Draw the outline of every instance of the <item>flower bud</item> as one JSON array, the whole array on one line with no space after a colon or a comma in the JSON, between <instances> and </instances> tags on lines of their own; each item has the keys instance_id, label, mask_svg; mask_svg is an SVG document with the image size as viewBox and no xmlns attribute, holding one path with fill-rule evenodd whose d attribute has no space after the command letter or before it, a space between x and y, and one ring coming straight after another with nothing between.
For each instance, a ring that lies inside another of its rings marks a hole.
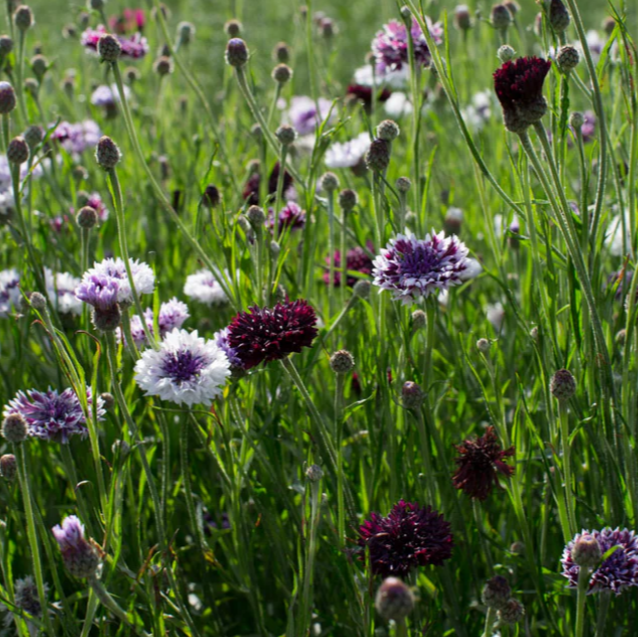
<instances>
[{"instance_id":1,"label":"flower bud","mask_svg":"<svg viewBox=\"0 0 638 637\"><path fill-rule=\"evenodd\" d=\"M256 231L260 231L263 229L263 225L265 221L266 216L263 209L258 206L254 205L250 206L246 214L252 228Z\"/></svg>"},{"instance_id":2,"label":"flower bud","mask_svg":"<svg viewBox=\"0 0 638 637\"><path fill-rule=\"evenodd\" d=\"M310 482L317 482L321 480L323 476L323 471L320 466L316 465L317 464L312 464L307 468L306 472L306 476Z\"/></svg>"},{"instance_id":3,"label":"flower bud","mask_svg":"<svg viewBox=\"0 0 638 637\"><path fill-rule=\"evenodd\" d=\"M16 10L13 16L13 20L15 25L17 29L24 32L28 30L34 23L33 15L32 11L30 7L26 5L20 5Z\"/></svg>"},{"instance_id":4,"label":"flower bud","mask_svg":"<svg viewBox=\"0 0 638 637\"><path fill-rule=\"evenodd\" d=\"M487 353L489 351L490 347L490 343L487 339L483 338L481 338L476 342L476 346L479 351L483 353Z\"/></svg>"},{"instance_id":5,"label":"flower bud","mask_svg":"<svg viewBox=\"0 0 638 637\"><path fill-rule=\"evenodd\" d=\"M244 66L248 60L248 51L245 42L239 38L234 38L228 41L225 57L227 64L236 68L240 68Z\"/></svg>"},{"instance_id":6,"label":"flower bud","mask_svg":"<svg viewBox=\"0 0 638 637\"><path fill-rule=\"evenodd\" d=\"M427 324L427 317L426 313L422 310L415 310L411 316L412 322L412 326L415 331L425 328Z\"/></svg>"},{"instance_id":7,"label":"flower bud","mask_svg":"<svg viewBox=\"0 0 638 637\"><path fill-rule=\"evenodd\" d=\"M243 27L240 21L236 19L231 19L225 23L224 28L226 35L230 38L238 38L241 34L243 30Z\"/></svg>"},{"instance_id":8,"label":"flower bud","mask_svg":"<svg viewBox=\"0 0 638 637\"><path fill-rule=\"evenodd\" d=\"M426 395L417 383L410 381L406 381L402 388L402 398L403 406L407 409L419 409L424 401Z\"/></svg>"},{"instance_id":9,"label":"flower bud","mask_svg":"<svg viewBox=\"0 0 638 637\"><path fill-rule=\"evenodd\" d=\"M286 42L280 42L275 45L273 52L273 57L275 61L285 64L289 62L290 58L290 49Z\"/></svg>"},{"instance_id":10,"label":"flower bud","mask_svg":"<svg viewBox=\"0 0 638 637\"><path fill-rule=\"evenodd\" d=\"M569 26L571 19L569 13L562 0L551 0L549 10L549 24L555 32L559 34L564 32Z\"/></svg>"},{"instance_id":11,"label":"flower bud","mask_svg":"<svg viewBox=\"0 0 638 637\"><path fill-rule=\"evenodd\" d=\"M96 549L92 544L84 538L84 527L76 516L68 516L61 525L57 525L52 531L60 549L65 567L70 574L79 578L88 578L94 575L100 563L100 558Z\"/></svg>"},{"instance_id":12,"label":"flower bud","mask_svg":"<svg viewBox=\"0 0 638 637\"><path fill-rule=\"evenodd\" d=\"M450 207L447 211L444 220L444 228L447 234L458 234L462 228L463 218L463 211L459 208L454 207Z\"/></svg>"},{"instance_id":13,"label":"flower bud","mask_svg":"<svg viewBox=\"0 0 638 637\"><path fill-rule=\"evenodd\" d=\"M331 172L327 172L321 177L320 182L320 186L322 190L329 193L337 190L340 186L339 179L335 174Z\"/></svg>"},{"instance_id":14,"label":"flower bud","mask_svg":"<svg viewBox=\"0 0 638 637\"><path fill-rule=\"evenodd\" d=\"M275 131L275 135L280 142L284 146L288 146L294 142L297 137L297 132L291 125L283 124Z\"/></svg>"},{"instance_id":15,"label":"flower bud","mask_svg":"<svg viewBox=\"0 0 638 637\"><path fill-rule=\"evenodd\" d=\"M397 622L403 621L413 610L415 601L414 596L410 588L400 579L393 577L388 577L382 583L377 592L375 599L375 607L380 616L386 620L393 620Z\"/></svg>"},{"instance_id":16,"label":"flower bud","mask_svg":"<svg viewBox=\"0 0 638 637\"><path fill-rule=\"evenodd\" d=\"M595 568L600 562L602 558L602 552L598 540L590 534L584 533L575 541L571 550L571 556L574 563L579 566L585 568Z\"/></svg>"},{"instance_id":17,"label":"flower bud","mask_svg":"<svg viewBox=\"0 0 638 637\"><path fill-rule=\"evenodd\" d=\"M490 15L490 22L495 29L503 31L510 27L512 20L512 16L504 4L497 4L492 7Z\"/></svg>"},{"instance_id":18,"label":"flower bud","mask_svg":"<svg viewBox=\"0 0 638 637\"><path fill-rule=\"evenodd\" d=\"M410 179L406 177L399 177L396 182L396 187L399 193L406 194L411 190L412 184Z\"/></svg>"},{"instance_id":19,"label":"flower bud","mask_svg":"<svg viewBox=\"0 0 638 637\"><path fill-rule=\"evenodd\" d=\"M291 79L293 75L293 71L288 65L284 64L279 64L273 69L272 74L272 78L278 83L282 85L287 83Z\"/></svg>"},{"instance_id":20,"label":"flower bud","mask_svg":"<svg viewBox=\"0 0 638 637\"><path fill-rule=\"evenodd\" d=\"M565 401L570 399L576 392L576 381L570 371L566 369L561 369L554 374L550 382L550 391L555 398L560 401Z\"/></svg>"},{"instance_id":21,"label":"flower bud","mask_svg":"<svg viewBox=\"0 0 638 637\"><path fill-rule=\"evenodd\" d=\"M380 139L390 142L397 138L400 133L400 129L398 125L394 121L390 120L383 120L378 126L376 130L377 136Z\"/></svg>"},{"instance_id":22,"label":"flower bud","mask_svg":"<svg viewBox=\"0 0 638 637\"><path fill-rule=\"evenodd\" d=\"M13 49L14 45L12 38L6 35L2 35L0 38L0 59L3 59L10 54Z\"/></svg>"},{"instance_id":23,"label":"flower bud","mask_svg":"<svg viewBox=\"0 0 638 637\"><path fill-rule=\"evenodd\" d=\"M341 209L346 213L351 211L358 203L358 197L357 193L353 190L349 189L344 189L339 193L338 198L338 203Z\"/></svg>"},{"instance_id":24,"label":"flower bud","mask_svg":"<svg viewBox=\"0 0 638 637\"><path fill-rule=\"evenodd\" d=\"M98 213L93 207L89 206L83 206L78 212L76 216L76 220L79 227L86 229L90 229L96 226L98 221Z\"/></svg>"},{"instance_id":25,"label":"flower bud","mask_svg":"<svg viewBox=\"0 0 638 637\"><path fill-rule=\"evenodd\" d=\"M15 479L17 472L17 461L15 455L11 454L5 454L0 457L0 472L3 478L9 481L13 481Z\"/></svg>"},{"instance_id":26,"label":"flower bud","mask_svg":"<svg viewBox=\"0 0 638 637\"><path fill-rule=\"evenodd\" d=\"M353 288L353 295L360 298L364 299L368 299L370 295L371 289L371 282L360 278L355 284Z\"/></svg>"},{"instance_id":27,"label":"flower bud","mask_svg":"<svg viewBox=\"0 0 638 637\"><path fill-rule=\"evenodd\" d=\"M100 396L103 403L104 409L107 411L111 411L115 404L115 399L112 394L107 392L103 392Z\"/></svg>"},{"instance_id":28,"label":"flower bud","mask_svg":"<svg viewBox=\"0 0 638 637\"><path fill-rule=\"evenodd\" d=\"M574 131L579 131L584 124L584 117L582 113L576 111L570 114L569 120L569 124Z\"/></svg>"},{"instance_id":29,"label":"flower bud","mask_svg":"<svg viewBox=\"0 0 638 637\"><path fill-rule=\"evenodd\" d=\"M615 341L617 345L621 346L621 347L625 345L627 333L626 329L622 328L624 329L619 330L615 336Z\"/></svg>"},{"instance_id":30,"label":"flower bud","mask_svg":"<svg viewBox=\"0 0 638 637\"><path fill-rule=\"evenodd\" d=\"M121 153L116 143L109 136L102 136L97 145L95 154L98 165L105 170L111 170L118 164L121 159Z\"/></svg>"},{"instance_id":31,"label":"flower bud","mask_svg":"<svg viewBox=\"0 0 638 637\"><path fill-rule=\"evenodd\" d=\"M366 167L372 171L382 173L388 168L390 160L390 146L387 141L380 139L375 139L372 142L365 156Z\"/></svg>"},{"instance_id":32,"label":"flower bud","mask_svg":"<svg viewBox=\"0 0 638 637\"><path fill-rule=\"evenodd\" d=\"M507 44L500 46L497 52L497 57L503 64L512 60L516 57L516 52L514 48Z\"/></svg>"},{"instance_id":33,"label":"flower bud","mask_svg":"<svg viewBox=\"0 0 638 637\"><path fill-rule=\"evenodd\" d=\"M24 441L27 436L27 423L24 417L19 413L11 413L5 417L2 423L1 430L2 435L7 441L7 442L16 444Z\"/></svg>"},{"instance_id":34,"label":"flower bud","mask_svg":"<svg viewBox=\"0 0 638 637\"><path fill-rule=\"evenodd\" d=\"M32 307L38 311L42 311L46 309L46 299L41 293L37 292L33 292L29 297L29 301Z\"/></svg>"},{"instance_id":35,"label":"flower bud","mask_svg":"<svg viewBox=\"0 0 638 637\"><path fill-rule=\"evenodd\" d=\"M455 8L454 15L454 24L457 29L462 31L466 31L472 28L472 20L471 16L470 11L467 5L459 5Z\"/></svg>"},{"instance_id":36,"label":"flower bud","mask_svg":"<svg viewBox=\"0 0 638 637\"><path fill-rule=\"evenodd\" d=\"M512 598L513 599L508 600L504 606L498 610L497 616L500 622L510 625L513 625L521 621L525 614L524 606L517 600Z\"/></svg>"},{"instance_id":37,"label":"flower bud","mask_svg":"<svg viewBox=\"0 0 638 637\"><path fill-rule=\"evenodd\" d=\"M116 37L110 34L103 34L98 41L97 50L102 62L112 63L117 61L122 52L122 46Z\"/></svg>"},{"instance_id":38,"label":"flower bud","mask_svg":"<svg viewBox=\"0 0 638 637\"><path fill-rule=\"evenodd\" d=\"M181 46L185 46L189 45L192 41L194 37L196 29L194 25L189 22L183 21L178 24L177 29L177 37L178 41Z\"/></svg>"},{"instance_id":39,"label":"flower bud","mask_svg":"<svg viewBox=\"0 0 638 637\"><path fill-rule=\"evenodd\" d=\"M37 79L41 82L49 67L49 63L46 57L42 55L35 55L30 62L32 70Z\"/></svg>"},{"instance_id":40,"label":"flower bud","mask_svg":"<svg viewBox=\"0 0 638 637\"><path fill-rule=\"evenodd\" d=\"M26 130L24 134L24 138L30 150L32 150L38 146L42 141L44 137L44 132L41 127L36 125L32 125Z\"/></svg>"},{"instance_id":41,"label":"flower bud","mask_svg":"<svg viewBox=\"0 0 638 637\"><path fill-rule=\"evenodd\" d=\"M337 374L345 374L351 371L355 366L355 361L353 356L348 350L337 350L330 358L330 366L333 372Z\"/></svg>"},{"instance_id":42,"label":"flower bud","mask_svg":"<svg viewBox=\"0 0 638 637\"><path fill-rule=\"evenodd\" d=\"M7 149L7 159L10 163L18 166L27 161L29 157L29 148L23 137L19 136L11 140Z\"/></svg>"},{"instance_id":43,"label":"flower bud","mask_svg":"<svg viewBox=\"0 0 638 637\"><path fill-rule=\"evenodd\" d=\"M511 595L511 587L505 578L497 575L486 582L482 592L482 603L489 608L498 609L503 608L509 600Z\"/></svg>"},{"instance_id":44,"label":"flower bud","mask_svg":"<svg viewBox=\"0 0 638 637\"><path fill-rule=\"evenodd\" d=\"M7 114L14 110L16 105L16 97L14 89L10 83L3 81L0 84L0 114Z\"/></svg>"},{"instance_id":45,"label":"flower bud","mask_svg":"<svg viewBox=\"0 0 638 637\"><path fill-rule=\"evenodd\" d=\"M616 23L615 19L611 16L607 16L603 21L601 26L603 30L607 35L611 35L616 27Z\"/></svg>"},{"instance_id":46,"label":"flower bud","mask_svg":"<svg viewBox=\"0 0 638 637\"><path fill-rule=\"evenodd\" d=\"M570 45L566 45L559 48L556 56L556 60L559 70L563 73L568 73L573 70L578 66L580 59L580 55L578 49Z\"/></svg>"},{"instance_id":47,"label":"flower bud","mask_svg":"<svg viewBox=\"0 0 638 637\"><path fill-rule=\"evenodd\" d=\"M121 311L119 305L117 304L105 310L103 310L96 308L92 311L91 320L96 329L103 332L114 332L119 327L121 320Z\"/></svg>"},{"instance_id":48,"label":"flower bud","mask_svg":"<svg viewBox=\"0 0 638 637\"><path fill-rule=\"evenodd\" d=\"M165 76L173 72L173 63L170 57L162 55L155 60L153 67L154 71L161 77Z\"/></svg>"},{"instance_id":49,"label":"flower bud","mask_svg":"<svg viewBox=\"0 0 638 637\"><path fill-rule=\"evenodd\" d=\"M97 11L104 9L106 1L107 0L88 0L87 4L88 8Z\"/></svg>"}]
</instances>

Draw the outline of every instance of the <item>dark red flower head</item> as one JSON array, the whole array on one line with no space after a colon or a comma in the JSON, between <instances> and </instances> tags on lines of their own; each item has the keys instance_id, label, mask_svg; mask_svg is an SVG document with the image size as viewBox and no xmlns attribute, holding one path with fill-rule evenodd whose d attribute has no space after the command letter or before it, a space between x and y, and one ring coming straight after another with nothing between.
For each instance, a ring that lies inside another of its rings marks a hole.
<instances>
[{"instance_id":1,"label":"dark red flower head","mask_svg":"<svg viewBox=\"0 0 638 637\"><path fill-rule=\"evenodd\" d=\"M243 364L244 369L249 369L262 363L282 359L293 353L300 353L303 347L310 347L318 332L316 325L317 319L314 309L304 300L297 300L293 302L278 303L274 308L260 308L256 306L249 308L249 312L240 312L233 319L228 329L227 341Z\"/></svg>"},{"instance_id":2,"label":"dark red flower head","mask_svg":"<svg viewBox=\"0 0 638 637\"><path fill-rule=\"evenodd\" d=\"M418 503L409 503L401 500L393 508L387 517L383 517L373 512L370 517L359 529L359 546L368 550L373 573L386 577L393 576L406 577L411 569L432 564L440 567L451 555L453 544L453 536L450 531L450 524L436 511L429 506L421 508Z\"/></svg>"},{"instance_id":3,"label":"dark red flower head","mask_svg":"<svg viewBox=\"0 0 638 637\"><path fill-rule=\"evenodd\" d=\"M514 474L514 468L505 463L504 458L514 455L515 451L513 446L506 450L502 449L493 427L488 427L484 435L474 440L467 440L455 448L461 455L455 459L458 468L453 477L453 483L456 488L462 490L471 497L484 501L491 492L494 486L498 486L498 473L509 479Z\"/></svg>"},{"instance_id":4,"label":"dark red flower head","mask_svg":"<svg viewBox=\"0 0 638 637\"><path fill-rule=\"evenodd\" d=\"M373 89L372 87L359 84L352 84L347 87L346 94L355 98L364 104L365 109L369 111L372 105L373 97ZM376 99L381 102L386 102L392 94L391 90L385 87L376 93Z\"/></svg>"},{"instance_id":5,"label":"dark red flower head","mask_svg":"<svg viewBox=\"0 0 638 637\"><path fill-rule=\"evenodd\" d=\"M540 120L545 113L547 108L543 93L543 84L551 66L551 61L536 57L524 57L513 61L507 62L494 72L495 91L503 109L506 127L513 132L520 132L532 124Z\"/></svg>"}]
</instances>

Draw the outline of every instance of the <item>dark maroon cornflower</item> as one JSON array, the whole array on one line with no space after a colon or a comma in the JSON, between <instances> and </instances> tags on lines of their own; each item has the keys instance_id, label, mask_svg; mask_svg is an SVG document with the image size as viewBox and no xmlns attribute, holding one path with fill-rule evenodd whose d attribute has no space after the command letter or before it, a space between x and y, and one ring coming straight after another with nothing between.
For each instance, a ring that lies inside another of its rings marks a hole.
<instances>
[{"instance_id":1,"label":"dark maroon cornflower","mask_svg":"<svg viewBox=\"0 0 638 637\"><path fill-rule=\"evenodd\" d=\"M246 183L242 195L248 205L259 205L259 193L261 182L261 174L258 172L251 174ZM276 193L279 176L280 164L276 162L270 174L268 181L268 194L272 195ZM286 170L284 174L282 193L285 195L292 186L293 182L293 176Z\"/></svg>"},{"instance_id":2,"label":"dark maroon cornflower","mask_svg":"<svg viewBox=\"0 0 638 637\"><path fill-rule=\"evenodd\" d=\"M351 388L354 393L358 396L361 396L362 392L361 384L359 379L359 375L355 372L353 372L352 377L351 384Z\"/></svg>"},{"instance_id":3,"label":"dark maroon cornflower","mask_svg":"<svg viewBox=\"0 0 638 637\"><path fill-rule=\"evenodd\" d=\"M316 327L317 319L314 309L304 300L297 300L293 302L278 303L274 308L260 308L256 306L249 308L249 312L240 312L234 318L228 328L227 341L243 364L244 369L249 369L262 363L283 359L292 353L300 353L303 347L310 347L318 332Z\"/></svg>"},{"instance_id":4,"label":"dark maroon cornflower","mask_svg":"<svg viewBox=\"0 0 638 637\"><path fill-rule=\"evenodd\" d=\"M453 477L453 483L456 488L462 490L472 498L476 498L483 501L487 498L494 486L498 486L498 473L509 479L514 474L514 468L510 466L503 460L507 457L514 456L515 450L513 446L506 450L502 449L493 427L488 427L484 435L473 440L467 440L455 447L461 455L455 459L458 468Z\"/></svg>"},{"instance_id":5,"label":"dark maroon cornflower","mask_svg":"<svg viewBox=\"0 0 638 637\"><path fill-rule=\"evenodd\" d=\"M450 523L445 520L443 516L429 506L421 508L418 503L411 503L401 500L392 509L387 518L373 512L370 517L359 529L359 546L369 554L372 572L383 577L396 576L405 578L413 568L429 565L441 566L451 555L453 544L453 536L450 530Z\"/></svg>"},{"instance_id":6,"label":"dark maroon cornflower","mask_svg":"<svg viewBox=\"0 0 638 637\"><path fill-rule=\"evenodd\" d=\"M542 118L548 108L543 93L543 84L546 76L551 66L551 61L533 56L520 58L514 61L507 62L493 73L496 94L502 106L506 128L512 132L519 133L524 131L528 126L537 122Z\"/></svg>"},{"instance_id":7,"label":"dark maroon cornflower","mask_svg":"<svg viewBox=\"0 0 638 637\"><path fill-rule=\"evenodd\" d=\"M372 87L359 84L352 84L347 87L346 94L354 97L363 103L366 110L370 110L372 106L373 95L373 91ZM387 88L384 88L377 93L376 98L379 102L386 102L392 94L391 90Z\"/></svg>"},{"instance_id":8,"label":"dark maroon cornflower","mask_svg":"<svg viewBox=\"0 0 638 637\"><path fill-rule=\"evenodd\" d=\"M305 228L306 218L306 213L295 201L288 201L278 215L278 233L279 235L285 230L289 228L291 232ZM274 224L274 212L273 208L269 208L268 215L265 222L267 227L272 231Z\"/></svg>"},{"instance_id":9,"label":"dark maroon cornflower","mask_svg":"<svg viewBox=\"0 0 638 637\"><path fill-rule=\"evenodd\" d=\"M348 271L355 271L366 275L370 275L372 270L372 259L366 250L358 246L347 252L346 259L346 266ZM333 279L333 284L336 288L341 286L341 270L335 269ZM334 265L336 269L342 267L340 251L336 250L334 254ZM360 278L355 276L347 275L346 282L347 286L353 287ZM323 275L324 282L328 285L330 282L330 273L327 269ZM330 255L325 258L329 267L330 264ZM372 251L373 245L368 242L368 249Z\"/></svg>"}]
</instances>

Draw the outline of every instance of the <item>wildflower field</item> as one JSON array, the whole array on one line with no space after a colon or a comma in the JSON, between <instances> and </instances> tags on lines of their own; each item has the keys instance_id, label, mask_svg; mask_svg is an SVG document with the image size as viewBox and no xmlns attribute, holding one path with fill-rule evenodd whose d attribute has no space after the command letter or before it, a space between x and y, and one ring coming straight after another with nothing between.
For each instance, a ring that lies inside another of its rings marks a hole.
<instances>
[{"instance_id":1,"label":"wildflower field","mask_svg":"<svg viewBox=\"0 0 638 637\"><path fill-rule=\"evenodd\" d=\"M638 6L632 1L557 0L376 1L154 0L1 0L0 54L0 636L439 637L622 637L638 633L638 91Z\"/></svg>"}]
</instances>

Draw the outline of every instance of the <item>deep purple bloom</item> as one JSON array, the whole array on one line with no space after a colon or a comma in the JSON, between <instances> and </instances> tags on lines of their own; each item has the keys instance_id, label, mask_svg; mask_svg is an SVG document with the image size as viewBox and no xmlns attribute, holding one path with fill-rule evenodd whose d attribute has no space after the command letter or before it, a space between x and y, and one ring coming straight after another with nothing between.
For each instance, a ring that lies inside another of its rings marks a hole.
<instances>
[{"instance_id":1,"label":"deep purple bloom","mask_svg":"<svg viewBox=\"0 0 638 637\"><path fill-rule=\"evenodd\" d=\"M289 228L291 231L300 230L305 226L306 220L306 213L295 201L288 201L284 207L280 212L278 218L278 234ZM270 207L266 221L267 227L272 230L274 226L274 210Z\"/></svg>"},{"instance_id":2,"label":"deep purple bloom","mask_svg":"<svg viewBox=\"0 0 638 637\"><path fill-rule=\"evenodd\" d=\"M121 35L115 35L122 48L120 56L132 59L139 59L144 57L150 50L147 40L140 33L136 33L128 38ZM88 50L97 53L98 43L102 35L108 33L107 29L102 25L98 25L96 29L88 29L84 31L81 37L81 44Z\"/></svg>"},{"instance_id":3,"label":"deep purple bloom","mask_svg":"<svg viewBox=\"0 0 638 637\"><path fill-rule=\"evenodd\" d=\"M409 63L408 38L407 27L401 22L394 20L388 23L376 34L371 46L375 58L377 71L381 75L392 71L399 70ZM415 61L425 67L429 66L431 59L431 54L422 30L416 19L413 17L411 33L414 44ZM427 16L426 21L430 34L437 45L442 42L443 29L440 23L433 24Z\"/></svg>"},{"instance_id":4,"label":"deep purple bloom","mask_svg":"<svg viewBox=\"0 0 638 637\"><path fill-rule=\"evenodd\" d=\"M254 172L248 179L244 187L242 195L244 200L250 205L259 205L260 201L259 196L260 195L261 175L259 172ZM276 193L278 183L280 168L279 162L276 162L269 176L268 181L267 194L272 195ZM282 192L285 196L292 187L293 183L293 176L286 170L283 177Z\"/></svg>"},{"instance_id":5,"label":"deep purple bloom","mask_svg":"<svg viewBox=\"0 0 638 637\"><path fill-rule=\"evenodd\" d=\"M218 331L212 336L215 343L220 349L224 351L232 367L243 368L243 363L236 351L236 350L229 345L228 340L229 328L227 327Z\"/></svg>"},{"instance_id":6,"label":"deep purple bloom","mask_svg":"<svg viewBox=\"0 0 638 637\"><path fill-rule=\"evenodd\" d=\"M29 436L56 442L67 443L72 435L86 436L88 432L86 425L86 419L79 400L73 389L69 388L59 394L57 390L50 389L44 393L36 390L19 391L14 398L5 407L3 411L4 417L14 413L22 414L27 423ZM98 421L102 419L105 413L102 397L98 397L97 408ZM92 403L91 389L87 388L87 399L90 410Z\"/></svg>"},{"instance_id":7,"label":"deep purple bloom","mask_svg":"<svg viewBox=\"0 0 638 637\"><path fill-rule=\"evenodd\" d=\"M385 87L380 90L376 91L370 86L366 86L361 84L350 84L347 88L346 93L348 96L352 96L364 104L365 110L370 110L374 95L379 102L386 102L392 94L391 90Z\"/></svg>"},{"instance_id":8,"label":"deep purple bloom","mask_svg":"<svg viewBox=\"0 0 638 637\"><path fill-rule=\"evenodd\" d=\"M370 275L372 271L372 260L368 253L364 248L357 246L347 252L346 259L346 266L348 271L355 271L366 275ZM334 272L333 283L335 287L341 286L341 273L340 269L342 265L340 251L336 250L334 254L334 264L336 268ZM347 286L353 287L360 278L351 275L347 275ZM326 284L330 284L330 273L327 269L323 275L323 279ZM326 256L326 262L330 265L330 255ZM368 243L368 249L372 249L372 244Z\"/></svg>"},{"instance_id":9,"label":"deep purple bloom","mask_svg":"<svg viewBox=\"0 0 638 637\"><path fill-rule=\"evenodd\" d=\"M551 61L533 56L520 58L505 63L493 73L495 91L503 110L506 127L513 132L521 132L530 125L540 120L547 110L546 102L543 96L543 84L551 66Z\"/></svg>"},{"instance_id":10,"label":"deep purple bloom","mask_svg":"<svg viewBox=\"0 0 638 637\"><path fill-rule=\"evenodd\" d=\"M614 529L608 527L600 531L583 531L575 536L573 540L565 547L561 562L564 569L562 575L568 579L570 588L577 588L578 578L580 567L573 562L572 555L572 549L581 536L586 535L594 537L598 542L602 556L613 547L619 547L593 571L590 578L588 590L589 594L604 591L611 591L618 595L625 589L629 587L638 586L638 543L634 531Z\"/></svg>"},{"instance_id":11,"label":"deep purple bloom","mask_svg":"<svg viewBox=\"0 0 638 637\"><path fill-rule=\"evenodd\" d=\"M72 515L65 518L61 525L53 526L52 531L61 551L65 566L70 573L76 577L85 578L92 576L97 569L100 559L94 546L84 538L84 526L76 516Z\"/></svg>"},{"instance_id":12,"label":"deep purple bloom","mask_svg":"<svg viewBox=\"0 0 638 637\"><path fill-rule=\"evenodd\" d=\"M229 346L234 349L244 368L249 369L262 363L285 358L292 353L300 353L304 347L310 347L318 332L316 326L317 319L314 309L304 300L297 300L293 302L278 303L274 308L260 308L256 306L249 308L249 312L241 312L236 315L229 326L227 340Z\"/></svg>"},{"instance_id":13,"label":"deep purple bloom","mask_svg":"<svg viewBox=\"0 0 638 637\"><path fill-rule=\"evenodd\" d=\"M494 486L498 486L498 474L510 479L515 470L505 462L505 458L514 455L515 451L513 446L506 450L502 449L493 427L488 427L484 435L473 440L467 440L455 447L460 454L455 460L458 468L453 477L453 483L455 488L463 490L468 496L484 501L491 492Z\"/></svg>"},{"instance_id":14,"label":"deep purple bloom","mask_svg":"<svg viewBox=\"0 0 638 637\"><path fill-rule=\"evenodd\" d=\"M422 297L427 297L437 290L444 290L460 284L477 274L477 263L467 257L468 249L456 236L445 237L444 232L428 234L422 241L418 239L409 230L405 236L400 234L396 236L373 262L374 285L393 293L394 300L401 300L405 305L410 304Z\"/></svg>"},{"instance_id":15,"label":"deep purple bloom","mask_svg":"<svg viewBox=\"0 0 638 637\"><path fill-rule=\"evenodd\" d=\"M429 506L421 508L418 503L411 503L401 500L392 509L386 518L373 512L359 529L359 546L368 552L373 574L378 574L385 578L390 576L407 577L411 570L420 566L433 565L441 566L451 555L453 544L453 536L450 530L450 524L436 511Z\"/></svg>"},{"instance_id":16,"label":"deep purple bloom","mask_svg":"<svg viewBox=\"0 0 638 637\"><path fill-rule=\"evenodd\" d=\"M86 274L75 292L77 298L99 310L106 311L110 310L118 302L118 297L119 285L118 281L106 275L100 274L92 274L88 276Z\"/></svg>"}]
</instances>

